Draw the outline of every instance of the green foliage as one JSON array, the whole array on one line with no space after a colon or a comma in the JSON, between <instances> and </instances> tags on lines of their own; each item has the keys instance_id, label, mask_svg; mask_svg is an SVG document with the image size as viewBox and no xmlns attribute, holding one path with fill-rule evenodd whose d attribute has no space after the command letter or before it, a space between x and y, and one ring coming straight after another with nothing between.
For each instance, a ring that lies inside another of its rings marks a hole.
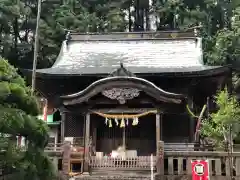
<instances>
[{"instance_id":1,"label":"green foliage","mask_svg":"<svg viewBox=\"0 0 240 180\"><path fill-rule=\"evenodd\" d=\"M20 109L24 111L28 114L35 116L39 114L39 107L36 98L34 97L30 94L30 90L25 84L24 80L17 74L17 70L12 66L10 66L6 60L2 59L0 61L0 80L1 78L0 85L0 103L1 109L6 108L13 108Z\"/></svg>"},{"instance_id":2,"label":"green foliage","mask_svg":"<svg viewBox=\"0 0 240 180\"><path fill-rule=\"evenodd\" d=\"M208 53L207 58L207 63L211 65L221 65L232 64L239 60L240 56L240 36L239 32L232 31L227 29L226 29L219 31L216 35L215 39L215 43L212 49L211 53Z\"/></svg>"},{"instance_id":3,"label":"green foliage","mask_svg":"<svg viewBox=\"0 0 240 180\"><path fill-rule=\"evenodd\" d=\"M231 2L229 12L230 10L234 13L228 14L229 23L224 26L220 28L213 34L211 39L208 44L208 47L205 52L205 61L207 64L214 65L239 64L240 51L239 46L240 41L239 37L240 33L240 7L239 3L238 3L234 1Z\"/></svg>"},{"instance_id":4,"label":"green foliage","mask_svg":"<svg viewBox=\"0 0 240 180\"><path fill-rule=\"evenodd\" d=\"M122 7L125 2L120 2L116 0L97 0L91 1L75 0L54 1L43 1L42 8L40 26L40 46L38 58L38 68L48 67L52 65L56 59L62 42L67 31L70 30L76 32L95 32L118 31L124 31L126 26L126 22L124 19L124 12ZM18 67L27 68L32 68L33 46L34 39L33 35L35 31L36 24L37 4L37 0L30 0L26 1L22 0L3 0L0 4L0 10L1 14L0 19L0 55L9 60L10 63Z\"/></svg>"},{"instance_id":5,"label":"green foliage","mask_svg":"<svg viewBox=\"0 0 240 180\"><path fill-rule=\"evenodd\" d=\"M215 144L218 145L223 145L223 143L226 143L237 137L240 132L240 106L235 96L231 96L229 95L227 90L226 89L224 90L219 92L216 97L216 101L215 101L218 108L217 112L213 113L211 113L209 119L205 119L202 124L201 130L201 134L213 140L214 140Z\"/></svg>"},{"instance_id":6,"label":"green foliage","mask_svg":"<svg viewBox=\"0 0 240 180\"><path fill-rule=\"evenodd\" d=\"M42 2L42 9L40 25L40 46L38 58L38 67L43 68L51 66L55 61L60 49L61 44L67 31L80 32L102 32L125 31L128 26L130 30L149 30L147 25L144 27L143 23L150 24L149 15L153 15L159 18L157 25L158 30L165 30L186 29L198 26L202 26L200 35L203 37L204 59L204 63L212 65L222 65L235 63L239 57L239 39L238 41L240 22L239 18L240 14L240 5L239 0L234 0L230 1L222 0L159 0L154 1L153 5L149 7L149 0L126 0L122 1L114 0L93 0L89 1L79 0L68 0L60 1L51 0ZM28 68L32 68L33 48L33 36L36 26L37 0L2 0L0 4L0 10L1 14L0 19L0 55L9 60L10 63L18 67ZM125 15L130 12L130 17ZM133 6L135 10L130 10Z\"/></svg>"},{"instance_id":7,"label":"green foliage","mask_svg":"<svg viewBox=\"0 0 240 180\"><path fill-rule=\"evenodd\" d=\"M1 153L0 164L5 166L3 167L12 169L17 173L13 173L11 179L35 180L39 179L46 180L54 178L54 170L50 161L44 153L44 147L46 146L48 139L48 128L46 123L36 118L39 112L39 107L36 98L30 94L30 89L26 85L23 79L17 74L17 70L5 60L1 58L0 62L0 131L1 135L8 134L11 136L9 137L0 136L0 145ZM23 136L27 138L28 142L28 147L25 153L16 146L16 140L14 140L16 136Z\"/></svg>"}]
</instances>

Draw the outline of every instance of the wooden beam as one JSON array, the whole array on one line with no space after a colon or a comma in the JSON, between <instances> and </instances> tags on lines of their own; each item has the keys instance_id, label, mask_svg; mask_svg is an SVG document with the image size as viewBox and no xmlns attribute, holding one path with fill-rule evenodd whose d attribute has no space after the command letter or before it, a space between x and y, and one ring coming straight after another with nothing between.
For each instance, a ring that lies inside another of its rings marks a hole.
<instances>
[{"instance_id":1,"label":"wooden beam","mask_svg":"<svg viewBox=\"0 0 240 180\"><path fill-rule=\"evenodd\" d=\"M112 108L114 109L92 109L92 111L94 111L98 112L111 114L120 113L142 113L144 112L156 110L155 108L126 108L118 109Z\"/></svg>"},{"instance_id":2,"label":"wooden beam","mask_svg":"<svg viewBox=\"0 0 240 180\"><path fill-rule=\"evenodd\" d=\"M65 128L66 116L66 112L62 111L60 111L61 115L61 142L63 143L64 142L65 134Z\"/></svg>"},{"instance_id":3,"label":"wooden beam","mask_svg":"<svg viewBox=\"0 0 240 180\"><path fill-rule=\"evenodd\" d=\"M192 142L194 141L194 135L195 127L195 123L196 121L194 117L190 116L189 119L189 141ZM194 108L193 103L194 105L193 101L193 97L189 97L188 100L188 104L191 109L193 109Z\"/></svg>"},{"instance_id":4,"label":"wooden beam","mask_svg":"<svg viewBox=\"0 0 240 180\"><path fill-rule=\"evenodd\" d=\"M186 112L185 111L185 105L179 106L180 105L163 104L161 105L160 105L153 107L141 108L145 106L142 106L138 107L131 106L131 108L126 108L123 106L119 106L109 105L108 107L104 107L100 106L99 108L95 106L90 106L84 105L86 106L80 106L68 107L68 110L67 108L66 112L70 112L72 114L85 114L87 111L92 110L90 111L95 111L103 113L125 113L142 113L148 111L159 109L161 112L168 113L188 113Z\"/></svg>"},{"instance_id":5,"label":"wooden beam","mask_svg":"<svg viewBox=\"0 0 240 180\"><path fill-rule=\"evenodd\" d=\"M84 167L83 172L86 173L84 174L89 173L89 145L90 141L89 143L90 137L90 113L87 113L85 119L85 146L84 161Z\"/></svg>"},{"instance_id":6,"label":"wooden beam","mask_svg":"<svg viewBox=\"0 0 240 180\"><path fill-rule=\"evenodd\" d=\"M115 100L110 100L105 98L105 99L100 98L95 100L90 100L86 102L91 105L102 104L106 105L107 104L112 104L119 105L119 102ZM131 103L132 104L136 103L141 104L152 104L153 102L154 101L147 98L143 99L139 98L140 99L135 99L129 100Z\"/></svg>"},{"instance_id":7,"label":"wooden beam","mask_svg":"<svg viewBox=\"0 0 240 180\"><path fill-rule=\"evenodd\" d=\"M156 154L159 154L159 147L158 147L160 139L160 113L157 113L156 116Z\"/></svg>"},{"instance_id":8,"label":"wooden beam","mask_svg":"<svg viewBox=\"0 0 240 180\"><path fill-rule=\"evenodd\" d=\"M163 113L161 113L160 116L160 140L163 141Z\"/></svg>"},{"instance_id":9,"label":"wooden beam","mask_svg":"<svg viewBox=\"0 0 240 180\"><path fill-rule=\"evenodd\" d=\"M119 104L119 101L115 99L114 101L114 99L110 99L106 97L103 95L96 95L96 96L92 98L87 100L86 102L90 104L92 103L94 104L98 103L99 104ZM137 103L141 102L146 103L152 103L152 101L153 101L157 102L156 101L155 99L144 92L142 92L139 96L132 99L127 100L128 104L129 102L133 103Z\"/></svg>"}]
</instances>

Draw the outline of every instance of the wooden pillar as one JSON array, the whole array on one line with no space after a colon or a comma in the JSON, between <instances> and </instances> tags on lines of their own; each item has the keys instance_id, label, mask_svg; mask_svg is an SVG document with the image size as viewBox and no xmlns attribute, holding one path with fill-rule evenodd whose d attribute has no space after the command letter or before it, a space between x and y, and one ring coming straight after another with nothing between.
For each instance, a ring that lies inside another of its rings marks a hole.
<instances>
[{"instance_id":1,"label":"wooden pillar","mask_svg":"<svg viewBox=\"0 0 240 180\"><path fill-rule=\"evenodd\" d=\"M195 118L190 115L190 117L188 114L189 118L189 141L190 143L194 141L194 134L195 130L196 122ZM193 97L188 97L188 106L191 108L189 109L193 109Z\"/></svg>"},{"instance_id":2,"label":"wooden pillar","mask_svg":"<svg viewBox=\"0 0 240 180\"><path fill-rule=\"evenodd\" d=\"M65 128L66 116L66 112L62 111L60 111L61 115L61 143L63 143L65 139Z\"/></svg>"},{"instance_id":3,"label":"wooden pillar","mask_svg":"<svg viewBox=\"0 0 240 180\"><path fill-rule=\"evenodd\" d=\"M194 138L195 139L194 137L195 127L196 122L195 124L196 120L192 117L189 117L189 139L190 143L194 142Z\"/></svg>"},{"instance_id":4,"label":"wooden pillar","mask_svg":"<svg viewBox=\"0 0 240 180\"><path fill-rule=\"evenodd\" d=\"M159 147L158 152L158 153L156 157L157 159L156 167L157 171L157 174L162 175L164 175L164 143L163 141L159 141L158 144L158 149Z\"/></svg>"},{"instance_id":5,"label":"wooden pillar","mask_svg":"<svg viewBox=\"0 0 240 180\"><path fill-rule=\"evenodd\" d=\"M157 163L156 164L157 174L162 175L164 174L164 143L161 139L161 133L162 135L161 131L162 127L161 128L162 121L162 117L161 119L162 115L159 113L157 113L156 116L156 149L157 147L156 152Z\"/></svg>"},{"instance_id":6,"label":"wooden pillar","mask_svg":"<svg viewBox=\"0 0 240 180\"><path fill-rule=\"evenodd\" d=\"M161 117L160 113L157 113L156 116L156 153L158 156L159 152L159 148L160 134L161 134L160 129L161 128L160 125L160 115Z\"/></svg>"},{"instance_id":7,"label":"wooden pillar","mask_svg":"<svg viewBox=\"0 0 240 180\"><path fill-rule=\"evenodd\" d=\"M164 141L163 138L163 113L161 113L160 116L160 140L163 141Z\"/></svg>"},{"instance_id":8,"label":"wooden pillar","mask_svg":"<svg viewBox=\"0 0 240 180\"><path fill-rule=\"evenodd\" d=\"M126 131L125 127L121 128L123 129L123 137L122 141L123 143L122 144L125 150L126 148Z\"/></svg>"},{"instance_id":9,"label":"wooden pillar","mask_svg":"<svg viewBox=\"0 0 240 180\"><path fill-rule=\"evenodd\" d=\"M94 124L93 131L92 142L92 146L93 150L92 148L92 154L93 152L95 156L96 151L97 139L97 131L96 124Z\"/></svg>"},{"instance_id":10,"label":"wooden pillar","mask_svg":"<svg viewBox=\"0 0 240 180\"><path fill-rule=\"evenodd\" d=\"M63 147L63 154L62 165L62 169L64 174L69 174L70 170L70 165L71 151L71 147L70 142L64 142Z\"/></svg>"},{"instance_id":11,"label":"wooden pillar","mask_svg":"<svg viewBox=\"0 0 240 180\"><path fill-rule=\"evenodd\" d=\"M84 142L85 142L84 145L85 143L84 151L85 149L84 158L84 166L83 170L84 174L89 174L89 145L90 141L89 143L90 137L90 113L87 113L85 117L85 132L84 139L85 137Z\"/></svg>"}]
</instances>

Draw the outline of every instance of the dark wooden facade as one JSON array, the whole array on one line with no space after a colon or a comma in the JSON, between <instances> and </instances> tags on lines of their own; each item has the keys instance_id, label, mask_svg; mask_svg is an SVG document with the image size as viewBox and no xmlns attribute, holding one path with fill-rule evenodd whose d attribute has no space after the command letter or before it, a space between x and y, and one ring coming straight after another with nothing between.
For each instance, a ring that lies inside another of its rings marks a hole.
<instances>
[{"instance_id":1,"label":"dark wooden facade","mask_svg":"<svg viewBox=\"0 0 240 180\"><path fill-rule=\"evenodd\" d=\"M103 152L103 154L109 154L119 146L125 143L127 149L132 150L136 150L138 156L157 156L158 146L158 141L164 141L165 144L190 144L194 142L194 137L196 122L189 114L186 108L187 104L193 112L198 114L208 99L212 100L214 94L228 84L228 81L231 76L231 71L229 67L208 67L204 66L196 70L191 71L188 67L182 70L171 68L163 72L162 68L157 70L149 67L145 72L141 69L135 72L132 66L130 68L123 62L119 62L118 67L111 67L115 70L110 72L101 73L102 67L99 67L99 72L80 73L84 71L84 67L76 71L77 67L69 73L63 72L55 67L44 70L39 70L37 76L37 87L48 100L49 104L60 110L62 118L61 123L61 141L65 141L65 137L79 137L84 138L85 152L84 158L85 163L89 164L89 154L96 155L96 152ZM71 40L66 41L66 44L81 41L88 43L92 41L96 42L105 41L103 42L134 40L134 41L149 40L176 41L178 38L180 43L184 39L192 39L196 38L190 32L191 38L188 33L168 32L155 34L151 33L121 33L101 35L92 34L84 35L73 35ZM105 119L95 113L96 111L101 113L110 114L136 114L143 113L153 109L156 113L139 118L139 124L136 126L129 125L124 128L117 127L114 122L111 128L105 125ZM137 89L140 93L132 98L128 98L121 102L122 99L110 98L105 96L103 91L114 89ZM90 146L91 150L87 151ZM145 53L149 53L147 49ZM146 67L148 63L146 60Z\"/></svg>"}]
</instances>

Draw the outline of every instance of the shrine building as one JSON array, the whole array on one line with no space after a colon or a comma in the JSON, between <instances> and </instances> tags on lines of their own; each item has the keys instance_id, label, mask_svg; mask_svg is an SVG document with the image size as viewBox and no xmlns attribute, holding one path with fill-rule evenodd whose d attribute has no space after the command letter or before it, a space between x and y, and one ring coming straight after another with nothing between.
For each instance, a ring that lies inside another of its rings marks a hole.
<instances>
[{"instance_id":1,"label":"shrine building","mask_svg":"<svg viewBox=\"0 0 240 180\"><path fill-rule=\"evenodd\" d=\"M143 32L96 34L68 34L62 45L61 50L55 63L51 68L37 69L36 88L47 100L49 106L59 111L61 115L58 142L69 141L77 146L82 146L89 151L84 151L84 159L92 170L98 169L97 160L91 161L96 157L110 156L122 149L125 159L129 157L134 158L156 156L158 151L158 142L163 140L165 149L185 149L194 147L194 135L196 127L196 119L190 115L189 110L195 114L199 114L204 104L211 103L216 92L229 84L231 77L231 68L221 66L206 66L203 62L202 39L195 36L194 32Z\"/></svg>"}]
</instances>

